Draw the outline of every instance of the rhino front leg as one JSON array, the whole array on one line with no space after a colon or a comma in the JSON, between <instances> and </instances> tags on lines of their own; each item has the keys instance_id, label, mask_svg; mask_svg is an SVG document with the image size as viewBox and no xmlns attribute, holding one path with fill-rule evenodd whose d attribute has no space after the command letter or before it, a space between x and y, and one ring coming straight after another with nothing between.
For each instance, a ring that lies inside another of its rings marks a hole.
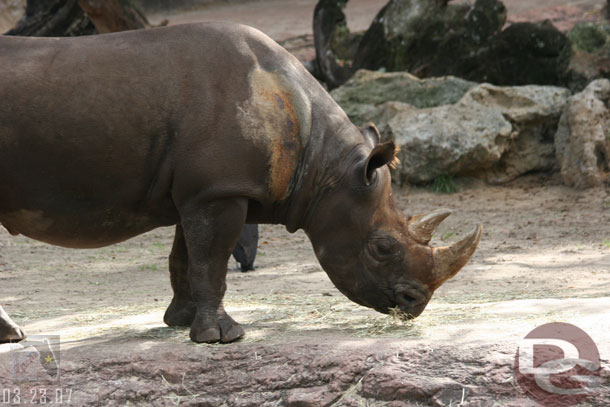
<instances>
[{"instance_id":1,"label":"rhino front leg","mask_svg":"<svg viewBox=\"0 0 610 407\"><path fill-rule=\"evenodd\" d=\"M227 264L245 221L247 210L247 199L235 198L204 203L192 202L180 210L181 219L188 256L188 278L190 283L192 300L196 306L196 311L191 328L190 337L195 342L219 342L227 343L238 339L244 335L244 331L225 311L222 302L226 287Z\"/></svg>"},{"instance_id":2,"label":"rhino front leg","mask_svg":"<svg viewBox=\"0 0 610 407\"><path fill-rule=\"evenodd\" d=\"M169 326L191 326L196 312L196 306L192 298L190 285L187 272L188 266L188 258L187 249L182 226L179 223L176 227L174 240L172 250L169 259L170 280L174 295L172 301L165 313L164 318L164 322Z\"/></svg>"},{"instance_id":3,"label":"rhino front leg","mask_svg":"<svg viewBox=\"0 0 610 407\"><path fill-rule=\"evenodd\" d=\"M13 342L17 342L23 340L26 336L22 329L14 323L8 315L0 305L0 343Z\"/></svg>"}]
</instances>

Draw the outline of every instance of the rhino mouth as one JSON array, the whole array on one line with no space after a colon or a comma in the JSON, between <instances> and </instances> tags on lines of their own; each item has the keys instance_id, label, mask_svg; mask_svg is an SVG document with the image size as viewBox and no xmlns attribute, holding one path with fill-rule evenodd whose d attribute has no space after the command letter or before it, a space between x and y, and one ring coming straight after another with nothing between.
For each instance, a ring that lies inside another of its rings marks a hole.
<instances>
[{"instance_id":1,"label":"rhino mouth","mask_svg":"<svg viewBox=\"0 0 610 407\"><path fill-rule=\"evenodd\" d=\"M382 291L383 300L379 302L379 292L377 292L375 303L366 300L362 297L357 296L347 295L349 299L361 305L375 310L383 314L390 314L391 311L397 309L408 316L410 319L418 317L424 310L428 303L431 297L431 293L423 287L419 288L404 285L392 290Z\"/></svg>"},{"instance_id":2,"label":"rhino mouth","mask_svg":"<svg viewBox=\"0 0 610 407\"><path fill-rule=\"evenodd\" d=\"M399 310L406 314L411 318L414 318L418 316L423 312L431 297L432 293L425 287L421 284L402 284L397 286L394 292L394 301Z\"/></svg>"}]
</instances>

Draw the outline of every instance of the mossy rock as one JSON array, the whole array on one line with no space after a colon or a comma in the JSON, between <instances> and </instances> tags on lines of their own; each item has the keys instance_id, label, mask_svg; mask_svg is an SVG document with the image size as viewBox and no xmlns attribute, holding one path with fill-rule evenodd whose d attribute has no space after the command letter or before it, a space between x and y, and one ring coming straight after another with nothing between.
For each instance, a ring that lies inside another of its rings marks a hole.
<instances>
[{"instance_id":1,"label":"mossy rock","mask_svg":"<svg viewBox=\"0 0 610 407\"><path fill-rule=\"evenodd\" d=\"M577 24L567 35L570 46L566 47L560 58L560 67L563 83L574 92L578 92L582 90L591 82L596 79L606 78L610 80L610 24L603 22L582 22Z\"/></svg>"},{"instance_id":2,"label":"mossy rock","mask_svg":"<svg viewBox=\"0 0 610 407\"><path fill-rule=\"evenodd\" d=\"M464 56L472 55L496 33L500 31L506 20L506 9L500 0L477 0L473 6L462 3L448 5L446 1L432 0L391 0L388 4L379 12L362 40L354 63L356 67L375 70L383 67L388 71L408 71L420 77L442 76L452 74L463 76L458 73L470 69L470 63L466 60L466 67L462 68Z\"/></svg>"},{"instance_id":3,"label":"mossy rock","mask_svg":"<svg viewBox=\"0 0 610 407\"><path fill-rule=\"evenodd\" d=\"M605 22L600 23L582 22L575 25L573 29L567 34L573 50L577 50L593 54L607 54L610 49L610 25Z\"/></svg>"},{"instance_id":4,"label":"mossy rock","mask_svg":"<svg viewBox=\"0 0 610 407\"><path fill-rule=\"evenodd\" d=\"M354 123L362 124L374 119L375 107L389 101L407 103L418 108L426 108L457 103L476 83L450 76L437 78L420 79L405 72L383 72L364 70L360 70L344 85L332 91L331 95L343 108Z\"/></svg>"}]
</instances>

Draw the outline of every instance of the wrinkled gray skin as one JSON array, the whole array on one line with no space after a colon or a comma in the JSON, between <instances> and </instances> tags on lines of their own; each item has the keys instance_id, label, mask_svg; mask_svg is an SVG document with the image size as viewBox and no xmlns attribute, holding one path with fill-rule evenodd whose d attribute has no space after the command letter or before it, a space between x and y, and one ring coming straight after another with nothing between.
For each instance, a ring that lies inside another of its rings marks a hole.
<instances>
[{"instance_id":1,"label":"wrinkled gray skin","mask_svg":"<svg viewBox=\"0 0 610 407\"><path fill-rule=\"evenodd\" d=\"M310 238L320 262L338 288L356 302L384 312L397 305L414 316L420 314L435 289L465 264L475 248L449 265L450 272L439 273L446 260L437 260L433 248L409 234L409 221L393 207L388 163L394 159L394 144L380 144L373 125L360 131L296 59L258 30L227 23L205 23L87 37L61 39L0 37L0 222L10 232L60 246L75 248L96 248L117 243L161 226L177 225L169 266L174 297L163 319L170 326L191 326L191 339L197 342L230 342L242 336L244 331L223 309L227 263L245 222L284 224L291 233L302 227ZM5 313L0 314L0 342L23 338L23 334Z\"/></svg>"}]
</instances>

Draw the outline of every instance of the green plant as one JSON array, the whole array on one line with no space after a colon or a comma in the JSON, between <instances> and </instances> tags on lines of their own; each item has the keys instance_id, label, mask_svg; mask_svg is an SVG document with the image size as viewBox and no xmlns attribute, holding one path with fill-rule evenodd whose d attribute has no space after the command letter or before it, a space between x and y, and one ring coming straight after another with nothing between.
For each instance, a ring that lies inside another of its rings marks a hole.
<instances>
[{"instance_id":1,"label":"green plant","mask_svg":"<svg viewBox=\"0 0 610 407\"><path fill-rule=\"evenodd\" d=\"M441 236L441 240L444 241L448 240L449 239L455 235L455 232L453 231L448 231Z\"/></svg>"},{"instance_id":2,"label":"green plant","mask_svg":"<svg viewBox=\"0 0 610 407\"><path fill-rule=\"evenodd\" d=\"M456 184L455 186L454 176L449 174L441 174L434 179L432 184L433 188L436 193L453 193L457 191Z\"/></svg>"},{"instance_id":3,"label":"green plant","mask_svg":"<svg viewBox=\"0 0 610 407\"><path fill-rule=\"evenodd\" d=\"M604 240L603 238L602 245L608 248L610 248L610 238L605 238Z\"/></svg>"}]
</instances>

